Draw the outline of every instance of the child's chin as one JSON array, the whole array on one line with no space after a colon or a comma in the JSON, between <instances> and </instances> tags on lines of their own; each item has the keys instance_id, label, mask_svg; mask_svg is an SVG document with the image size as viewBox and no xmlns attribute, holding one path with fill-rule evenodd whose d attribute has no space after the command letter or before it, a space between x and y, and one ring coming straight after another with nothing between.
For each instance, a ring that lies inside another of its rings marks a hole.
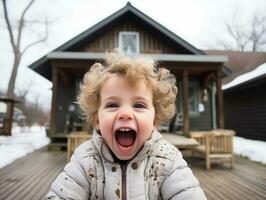
<instances>
[{"instance_id":1,"label":"child's chin","mask_svg":"<svg viewBox=\"0 0 266 200\"><path fill-rule=\"evenodd\" d=\"M126 156L122 155L124 156L116 156L121 160L126 161L132 159L134 157L132 156Z\"/></svg>"},{"instance_id":2,"label":"child's chin","mask_svg":"<svg viewBox=\"0 0 266 200\"><path fill-rule=\"evenodd\" d=\"M135 151L133 147L133 149L123 148L119 148L117 152L116 151L116 156L121 160L129 160L133 158L135 154Z\"/></svg>"}]
</instances>

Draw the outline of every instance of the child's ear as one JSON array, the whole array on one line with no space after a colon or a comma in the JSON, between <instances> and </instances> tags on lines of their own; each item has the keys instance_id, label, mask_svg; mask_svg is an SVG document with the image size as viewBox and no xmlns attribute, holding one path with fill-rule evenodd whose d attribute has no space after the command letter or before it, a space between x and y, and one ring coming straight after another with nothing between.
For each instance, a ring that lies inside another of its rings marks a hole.
<instances>
[{"instance_id":1,"label":"child's ear","mask_svg":"<svg viewBox=\"0 0 266 200\"><path fill-rule=\"evenodd\" d=\"M155 119L154 117L153 123L154 127L157 127L157 124Z\"/></svg>"},{"instance_id":2,"label":"child's ear","mask_svg":"<svg viewBox=\"0 0 266 200\"><path fill-rule=\"evenodd\" d=\"M94 121L93 124L95 129L99 129L99 121L97 113L96 113L94 117Z\"/></svg>"},{"instance_id":3,"label":"child's ear","mask_svg":"<svg viewBox=\"0 0 266 200\"><path fill-rule=\"evenodd\" d=\"M156 122L154 121L153 127L153 131L156 130L158 130L158 126Z\"/></svg>"}]
</instances>

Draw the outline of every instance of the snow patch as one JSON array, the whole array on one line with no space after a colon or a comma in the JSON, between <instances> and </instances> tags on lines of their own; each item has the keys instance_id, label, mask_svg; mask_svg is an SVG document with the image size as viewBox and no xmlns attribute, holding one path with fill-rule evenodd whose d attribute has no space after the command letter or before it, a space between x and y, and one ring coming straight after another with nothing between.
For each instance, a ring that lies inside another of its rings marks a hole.
<instances>
[{"instance_id":1,"label":"snow patch","mask_svg":"<svg viewBox=\"0 0 266 200\"><path fill-rule=\"evenodd\" d=\"M49 144L50 143L50 139L46 136L45 127L34 126L30 128L28 127L13 127L12 130L12 136L0 136L0 168L1 168L11 163L17 159L26 155L32 152L37 149L41 148Z\"/></svg>"},{"instance_id":2,"label":"snow patch","mask_svg":"<svg viewBox=\"0 0 266 200\"><path fill-rule=\"evenodd\" d=\"M266 142L262 141L246 139L241 137L235 136L234 139L234 153L248 158L248 159L266 164Z\"/></svg>"}]
</instances>

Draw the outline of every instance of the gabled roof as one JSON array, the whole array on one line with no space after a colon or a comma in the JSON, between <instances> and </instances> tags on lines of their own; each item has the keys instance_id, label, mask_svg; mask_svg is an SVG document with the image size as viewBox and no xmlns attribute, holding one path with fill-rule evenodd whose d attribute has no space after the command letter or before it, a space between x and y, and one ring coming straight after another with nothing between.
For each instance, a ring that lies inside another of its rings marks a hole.
<instances>
[{"instance_id":1,"label":"gabled roof","mask_svg":"<svg viewBox=\"0 0 266 200\"><path fill-rule=\"evenodd\" d=\"M53 52L71 51L75 48L80 44L84 44L84 42L90 37L95 36L96 33L103 30L112 23L116 23L124 17L132 19L140 23L144 23L148 27L153 30L157 31L165 37L169 39L173 45L177 45L180 46L188 52L188 54L204 55L204 52L196 48L172 32L151 18L146 15L136 8L129 3L127 3L126 6L116 12L85 31L75 37L57 48L52 51ZM41 58L29 66L30 68L39 73L46 78L50 76L46 73L48 73L45 68L48 64L48 59L46 55Z\"/></svg>"},{"instance_id":2,"label":"gabled roof","mask_svg":"<svg viewBox=\"0 0 266 200\"><path fill-rule=\"evenodd\" d=\"M222 80L224 84L231 82L234 79L242 74L249 72L255 69L262 64L266 62L266 52L245 52L235 51L215 50L204 50L204 52L208 55L221 55L228 56L228 61L225 65L232 71L232 74Z\"/></svg>"},{"instance_id":3,"label":"gabled roof","mask_svg":"<svg viewBox=\"0 0 266 200\"><path fill-rule=\"evenodd\" d=\"M102 29L109 24L113 22L118 20L124 16L127 16L132 15L129 17L138 19L141 21L146 22L146 23L165 35L172 40L177 43L177 44L182 46L193 54L204 54L202 51L196 48L175 34L142 12L133 6L128 2L125 7L124 7L116 12L85 31L82 33L78 35L55 50L53 51L64 51L70 49L76 44L85 39L95 32Z\"/></svg>"}]
</instances>

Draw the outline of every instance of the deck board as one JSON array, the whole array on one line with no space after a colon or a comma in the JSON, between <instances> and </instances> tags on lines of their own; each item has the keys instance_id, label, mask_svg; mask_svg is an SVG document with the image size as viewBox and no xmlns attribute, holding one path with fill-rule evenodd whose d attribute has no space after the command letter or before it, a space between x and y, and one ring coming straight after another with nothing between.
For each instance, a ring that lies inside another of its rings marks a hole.
<instances>
[{"instance_id":1,"label":"deck board","mask_svg":"<svg viewBox=\"0 0 266 200\"><path fill-rule=\"evenodd\" d=\"M185 157L188 163L199 180L208 200L225 199L223 200L251 199L262 200L266 199L266 166L238 157L236 157L235 168L231 170L228 166L213 165L210 171L205 171L205 164L203 160L196 158ZM16 161L0 170L0 200L28 200L32 199L36 200L44 198L52 182L62 169L66 163L66 152L58 151L48 151L45 147Z\"/></svg>"},{"instance_id":2,"label":"deck board","mask_svg":"<svg viewBox=\"0 0 266 200\"><path fill-rule=\"evenodd\" d=\"M49 188L51 183L58 174L63 168L66 162L66 156L65 152L55 151L51 152L47 151L45 148L37 151L24 157L7 166L0 170L0 199L9 200L13 200L42 199L46 194Z\"/></svg>"},{"instance_id":3,"label":"deck board","mask_svg":"<svg viewBox=\"0 0 266 200\"><path fill-rule=\"evenodd\" d=\"M205 164L203 160L196 158L192 159L190 158L186 159L191 166L194 173L198 178L200 182L202 187L206 194L209 200L224 199L230 200L239 199L266 199L266 166L261 164L256 163L240 157L236 157L235 168L231 170L226 164L222 165L214 164L209 172L205 170Z\"/></svg>"}]
</instances>

